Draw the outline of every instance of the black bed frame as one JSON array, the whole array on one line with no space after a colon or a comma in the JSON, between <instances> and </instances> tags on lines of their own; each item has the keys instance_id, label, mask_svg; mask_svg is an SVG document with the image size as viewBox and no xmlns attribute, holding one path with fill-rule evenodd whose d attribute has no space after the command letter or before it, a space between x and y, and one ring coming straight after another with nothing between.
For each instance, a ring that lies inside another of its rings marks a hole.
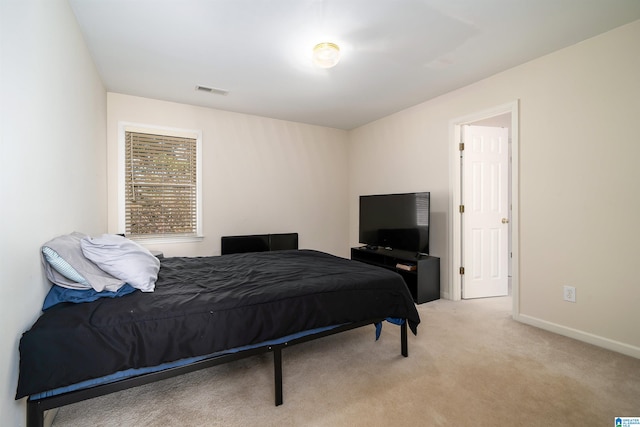
<instances>
[{"instance_id":1,"label":"black bed frame","mask_svg":"<svg viewBox=\"0 0 640 427\"><path fill-rule=\"evenodd\" d=\"M381 322L382 320L376 319L343 325L329 330L294 339L288 342L272 345L266 345L234 353L222 355L190 364L119 380L115 382L99 385L89 388L70 392L54 396L37 399L27 398L27 427L43 427L45 411L100 396L166 379L187 373L268 352L273 352L274 362L275 406L283 405L282 372L282 349L294 345L357 328ZM401 326L401 354L408 358L407 329L406 320Z\"/></svg>"}]
</instances>

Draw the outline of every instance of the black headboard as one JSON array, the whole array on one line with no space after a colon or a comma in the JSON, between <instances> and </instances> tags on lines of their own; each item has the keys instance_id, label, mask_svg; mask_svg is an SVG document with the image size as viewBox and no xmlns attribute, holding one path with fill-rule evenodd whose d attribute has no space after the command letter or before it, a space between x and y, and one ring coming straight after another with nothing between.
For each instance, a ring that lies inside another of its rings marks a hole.
<instances>
[{"instance_id":1,"label":"black headboard","mask_svg":"<svg viewBox=\"0 0 640 427\"><path fill-rule=\"evenodd\" d=\"M269 251L295 249L298 249L298 233L282 233L278 234L243 235L239 236L223 236L221 239L221 255L236 253Z\"/></svg>"}]
</instances>

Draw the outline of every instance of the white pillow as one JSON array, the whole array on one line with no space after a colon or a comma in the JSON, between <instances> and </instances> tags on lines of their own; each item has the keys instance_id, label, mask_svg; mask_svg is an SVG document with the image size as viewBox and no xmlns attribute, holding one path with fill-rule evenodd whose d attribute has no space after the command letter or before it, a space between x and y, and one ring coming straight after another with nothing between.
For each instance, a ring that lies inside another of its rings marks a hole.
<instances>
[{"instance_id":1,"label":"white pillow","mask_svg":"<svg viewBox=\"0 0 640 427\"><path fill-rule=\"evenodd\" d=\"M45 243L40 250L47 278L53 283L66 288L79 290L92 289L98 292L105 291L110 291L114 292L124 285L123 281L109 274L85 257L81 249L81 239L85 237L85 234L75 232L65 235L59 236Z\"/></svg>"},{"instance_id":2,"label":"white pillow","mask_svg":"<svg viewBox=\"0 0 640 427\"><path fill-rule=\"evenodd\" d=\"M133 287L145 292L153 292L160 265L160 260L145 248L127 238L117 235L105 234L99 237L93 237L87 236L81 240L81 246L84 256L90 260L103 270L111 275L128 283Z\"/></svg>"}]
</instances>

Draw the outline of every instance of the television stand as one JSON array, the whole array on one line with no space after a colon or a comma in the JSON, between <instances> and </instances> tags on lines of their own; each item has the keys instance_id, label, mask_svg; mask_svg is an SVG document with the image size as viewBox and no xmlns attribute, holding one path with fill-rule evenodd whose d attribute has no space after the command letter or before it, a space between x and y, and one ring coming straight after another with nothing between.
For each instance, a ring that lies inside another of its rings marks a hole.
<instances>
[{"instance_id":1,"label":"television stand","mask_svg":"<svg viewBox=\"0 0 640 427\"><path fill-rule=\"evenodd\" d=\"M414 301L418 304L440 299L440 258L401 250L391 250L382 248L372 249L365 246L351 248L351 259L373 265L379 266L399 273L404 279L412 295Z\"/></svg>"}]
</instances>

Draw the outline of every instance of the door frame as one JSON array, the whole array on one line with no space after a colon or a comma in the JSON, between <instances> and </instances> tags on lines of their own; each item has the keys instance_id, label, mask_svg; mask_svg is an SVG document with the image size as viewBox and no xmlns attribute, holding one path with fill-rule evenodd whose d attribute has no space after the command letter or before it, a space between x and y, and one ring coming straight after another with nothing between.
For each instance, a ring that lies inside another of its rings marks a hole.
<instances>
[{"instance_id":1,"label":"door frame","mask_svg":"<svg viewBox=\"0 0 640 427\"><path fill-rule=\"evenodd\" d=\"M459 207L461 203L461 170L459 148L459 144L461 140L461 129L463 125L505 114L511 113L511 153L511 215L512 281L513 318L519 314L519 245L518 241L519 233L519 174L518 170L519 158L519 102L516 100L511 102L450 120L449 124L450 144L450 189L449 230L450 251L449 255L450 263L449 267L450 277L449 295L450 299L456 301L461 300L461 287L462 283L459 271L461 264L462 234Z\"/></svg>"}]
</instances>

